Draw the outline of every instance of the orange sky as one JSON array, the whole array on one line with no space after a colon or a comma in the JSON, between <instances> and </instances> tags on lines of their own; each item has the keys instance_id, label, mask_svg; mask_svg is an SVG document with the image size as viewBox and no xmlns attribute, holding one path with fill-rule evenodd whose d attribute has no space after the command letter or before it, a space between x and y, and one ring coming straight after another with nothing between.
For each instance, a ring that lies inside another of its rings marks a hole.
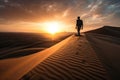
<instances>
[{"instance_id":1,"label":"orange sky","mask_svg":"<svg viewBox=\"0 0 120 80\"><path fill-rule=\"evenodd\" d=\"M119 5L120 1L118 0L0 0L0 32L10 31L11 32L44 32L49 31L46 29L46 25L44 25L44 23L48 23L57 22L59 26L58 26L59 31L67 31L71 32L72 31L76 31L75 29L77 16L80 16L84 23L84 31L91 29L97 28L101 27L105 25L118 26L120 26L120 22L119 24L120 18L120 7Z\"/></svg>"}]
</instances>

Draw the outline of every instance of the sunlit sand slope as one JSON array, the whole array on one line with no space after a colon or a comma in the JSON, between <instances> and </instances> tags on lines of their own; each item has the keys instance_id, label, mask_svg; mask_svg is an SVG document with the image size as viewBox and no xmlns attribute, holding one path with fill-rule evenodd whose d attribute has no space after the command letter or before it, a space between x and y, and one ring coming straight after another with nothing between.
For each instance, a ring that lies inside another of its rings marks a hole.
<instances>
[{"instance_id":1,"label":"sunlit sand slope","mask_svg":"<svg viewBox=\"0 0 120 80\"><path fill-rule=\"evenodd\" d=\"M57 44L53 46L52 47L40 52L32 54L32 55L25 56L21 57L17 57L5 59L0 60L0 80L18 80L24 75L37 65L49 56L59 49L68 42L71 37L68 38Z\"/></svg>"}]
</instances>

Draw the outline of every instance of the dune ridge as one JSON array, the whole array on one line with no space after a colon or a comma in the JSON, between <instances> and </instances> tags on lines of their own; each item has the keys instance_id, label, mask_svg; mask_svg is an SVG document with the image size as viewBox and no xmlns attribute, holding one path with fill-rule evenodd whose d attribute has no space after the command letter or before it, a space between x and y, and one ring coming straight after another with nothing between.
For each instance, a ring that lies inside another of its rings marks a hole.
<instances>
[{"instance_id":1,"label":"dune ridge","mask_svg":"<svg viewBox=\"0 0 120 80\"><path fill-rule=\"evenodd\" d=\"M66 44L66 42L72 37L68 37L68 38L51 47L47 49L37 53L26 56L21 57L9 58L1 60L0 61L0 80L18 80L24 75L37 65L48 57L55 52L61 47Z\"/></svg>"},{"instance_id":2,"label":"dune ridge","mask_svg":"<svg viewBox=\"0 0 120 80\"><path fill-rule=\"evenodd\" d=\"M67 43L67 44L60 48L53 54L46 59L34 68L20 79L21 80L110 80L106 71L102 65L102 64L96 55L94 51L89 44L85 37L85 36L78 37L74 36L72 36L72 37Z\"/></svg>"}]
</instances>

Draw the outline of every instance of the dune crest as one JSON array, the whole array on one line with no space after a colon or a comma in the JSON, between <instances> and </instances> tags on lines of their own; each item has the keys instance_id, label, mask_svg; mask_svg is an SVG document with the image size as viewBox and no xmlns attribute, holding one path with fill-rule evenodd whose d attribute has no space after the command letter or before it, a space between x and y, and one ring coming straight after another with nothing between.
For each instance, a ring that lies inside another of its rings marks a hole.
<instances>
[{"instance_id":1,"label":"dune crest","mask_svg":"<svg viewBox=\"0 0 120 80\"><path fill-rule=\"evenodd\" d=\"M24 75L37 65L44 60L49 56L59 49L61 47L66 44L66 42L72 37L70 37L57 44L47 49L37 53L30 55L22 57L16 58L11 58L0 60L0 80L18 80Z\"/></svg>"},{"instance_id":2,"label":"dune crest","mask_svg":"<svg viewBox=\"0 0 120 80\"><path fill-rule=\"evenodd\" d=\"M106 71L102 65L102 64L96 55L94 51L89 44L85 37L85 36L78 37L76 36L72 36L66 43L65 45L60 48L53 54L46 59L38 65L25 75L20 79L23 80L55 80L109 80L108 76Z\"/></svg>"}]
</instances>

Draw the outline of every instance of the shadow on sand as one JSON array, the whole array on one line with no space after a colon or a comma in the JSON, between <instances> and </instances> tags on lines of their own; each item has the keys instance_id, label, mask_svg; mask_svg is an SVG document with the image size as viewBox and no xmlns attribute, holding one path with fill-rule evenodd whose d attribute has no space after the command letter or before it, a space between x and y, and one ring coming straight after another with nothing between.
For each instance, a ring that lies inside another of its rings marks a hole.
<instances>
[{"instance_id":1,"label":"shadow on sand","mask_svg":"<svg viewBox=\"0 0 120 80\"><path fill-rule=\"evenodd\" d=\"M79 35L75 33L74 36L79 37L83 37L85 35L81 34Z\"/></svg>"},{"instance_id":2,"label":"shadow on sand","mask_svg":"<svg viewBox=\"0 0 120 80\"><path fill-rule=\"evenodd\" d=\"M53 42L49 36L49 34L43 33L44 34L40 33L42 34L25 33L14 33L4 32L2 33L1 31L0 36L0 60L11 58L15 58L22 57L34 54L50 47L61 41L66 38L70 36L72 34L70 33L60 33L56 34L56 38Z\"/></svg>"},{"instance_id":3,"label":"shadow on sand","mask_svg":"<svg viewBox=\"0 0 120 80\"><path fill-rule=\"evenodd\" d=\"M0 60L10 58L16 58L25 56L34 54L40 51L45 50L43 49L23 49L25 50L20 50L12 52L8 54L0 56Z\"/></svg>"}]
</instances>

